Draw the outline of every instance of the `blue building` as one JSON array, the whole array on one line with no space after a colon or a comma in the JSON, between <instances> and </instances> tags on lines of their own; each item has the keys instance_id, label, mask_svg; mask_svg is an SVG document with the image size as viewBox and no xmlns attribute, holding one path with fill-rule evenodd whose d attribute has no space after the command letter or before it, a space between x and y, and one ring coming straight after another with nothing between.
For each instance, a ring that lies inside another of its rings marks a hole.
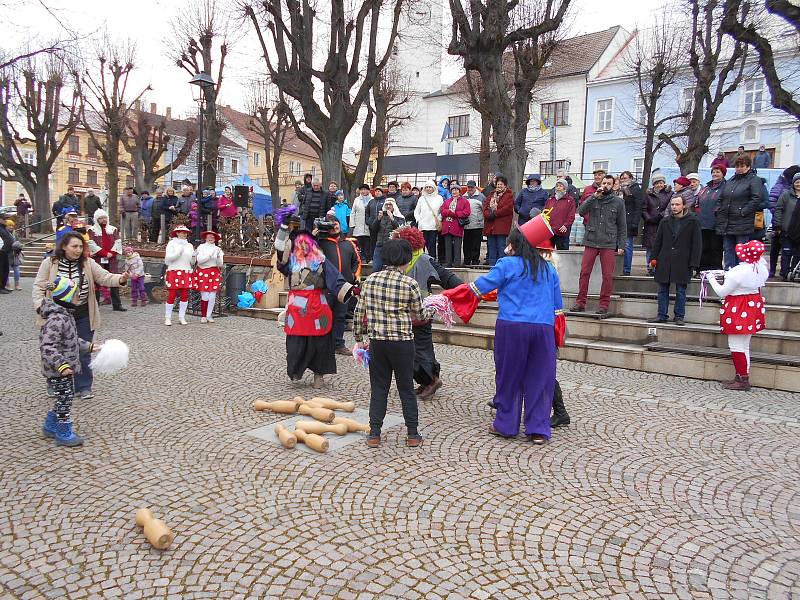
<instances>
[{"instance_id":1,"label":"blue building","mask_svg":"<svg viewBox=\"0 0 800 600\"><path fill-rule=\"evenodd\" d=\"M630 52L633 44L629 44L587 87L587 110L583 172L588 173L601 168L614 173L629 169L639 178L642 173L644 137L641 125L643 109L639 104L636 81L626 71L626 52ZM710 152L701 161L700 167L709 167L717 152L723 152L728 156L733 156L740 145L752 154L763 144L772 158L772 167L778 169L800 163L800 136L797 119L772 107L767 86L755 63L746 67L746 73L751 74L723 102L720 107L708 141ZM659 116L673 114L691 106L693 94L693 77L688 72L666 91L659 109ZM800 87L800 74L797 69L797 55L790 51L777 53L776 68L785 75L789 86ZM673 150L667 146L662 146L655 158L653 166L666 171L677 167Z\"/></svg>"}]
</instances>

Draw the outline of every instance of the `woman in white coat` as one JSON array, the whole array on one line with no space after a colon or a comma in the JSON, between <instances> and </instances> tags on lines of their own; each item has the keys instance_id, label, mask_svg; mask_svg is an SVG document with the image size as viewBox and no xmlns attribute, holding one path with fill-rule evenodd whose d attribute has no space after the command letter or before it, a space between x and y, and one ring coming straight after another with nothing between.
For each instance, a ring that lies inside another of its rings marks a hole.
<instances>
[{"instance_id":1,"label":"woman in white coat","mask_svg":"<svg viewBox=\"0 0 800 600\"><path fill-rule=\"evenodd\" d=\"M360 254L363 262L369 262L372 256L372 250L370 240L370 231L366 221L366 209L372 197L370 193L370 187L363 183L359 188L359 194L354 198L349 221L352 236L356 238Z\"/></svg>"},{"instance_id":2,"label":"woman in white coat","mask_svg":"<svg viewBox=\"0 0 800 600\"><path fill-rule=\"evenodd\" d=\"M194 283L195 289L201 293L201 323L214 323L213 314L217 293L221 285L222 275L221 270L224 264L224 253L217 245L221 236L215 231L209 230L201 233L201 238L205 241L198 246L196 253L197 268Z\"/></svg>"},{"instance_id":3,"label":"woman in white coat","mask_svg":"<svg viewBox=\"0 0 800 600\"><path fill-rule=\"evenodd\" d=\"M427 253L435 258L437 255L437 244L438 234L441 228L441 220L439 215L443 199L438 193L436 184L432 179L426 182L418 201L414 213L414 219L416 220L418 229L422 232L426 243Z\"/></svg>"}]
</instances>

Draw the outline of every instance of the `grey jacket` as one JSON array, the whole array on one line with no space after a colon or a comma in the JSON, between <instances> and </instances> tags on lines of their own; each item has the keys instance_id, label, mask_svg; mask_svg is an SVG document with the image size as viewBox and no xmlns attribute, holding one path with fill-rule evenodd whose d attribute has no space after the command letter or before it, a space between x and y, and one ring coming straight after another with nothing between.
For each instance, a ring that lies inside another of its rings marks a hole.
<instances>
[{"instance_id":1,"label":"grey jacket","mask_svg":"<svg viewBox=\"0 0 800 600\"><path fill-rule=\"evenodd\" d=\"M619 249L625 247L627 232L624 201L612 192L608 192L599 198L592 194L578 207L578 213L582 216L590 215L585 225L586 231L584 241L586 247Z\"/></svg>"},{"instance_id":2,"label":"grey jacket","mask_svg":"<svg viewBox=\"0 0 800 600\"><path fill-rule=\"evenodd\" d=\"M798 198L790 187L782 192L777 202L774 213L773 229L784 231L788 231L793 213L797 204Z\"/></svg>"},{"instance_id":3,"label":"grey jacket","mask_svg":"<svg viewBox=\"0 0 800 600\"><path fill-rule=\"evenodd\" d=\"M485 198L484 194L476 190L474 194L470 195L466 195L463 197L467 198L470 204L471 210L465 229L482 229L484 225L483 204Z\"/></svg>"},{"instance_id":4,"label":"grey jacket","mask_svg":"<svg viewBox=\"0 0 800 600\"><path fill-rule=\"evenodd\" d=\"M39 308L39 314L44 321L39 338L42 363L42 374L46 377L63 377L63 371L69 368L78 374L81 370L79 354L91 352L92 344L82 339L78 336L75 320L67 309L46 298Z\"/></svg>"}]
</instances>

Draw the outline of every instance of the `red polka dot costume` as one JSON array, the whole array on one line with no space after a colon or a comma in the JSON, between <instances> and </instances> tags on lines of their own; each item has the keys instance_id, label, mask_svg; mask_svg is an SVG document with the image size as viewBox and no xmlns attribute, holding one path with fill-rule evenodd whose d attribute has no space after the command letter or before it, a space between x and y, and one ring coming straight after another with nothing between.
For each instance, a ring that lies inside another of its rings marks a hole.
<instances>
[{"instance_id":1,"label":"red polka dot costume","mask_svg":"<svg viewBox=\"0 0 800 600\"><path fill-rule=\"evenodd\" d=\"M720 324L721 332L727 334L729 346L736 373L736 379L725 384L726 389L745 390L749 389L750 337L766 327L766 305L761 290L769 277L768 268L762 257L766 247L762 242L756 240L736 245L736 254L741 262L736 266L725 272L724 283L720 284L713 275L708 278L709 283L714 290L723 300L720 312Z\"/></svg>"},{"instance_id":2,"label":"red polka dot costume","mask_svg":"<svg viewBox=\"0 0 800 600\"><path fill-rule=\"evenodd\" d=\"M217 293L221 284L221 270L223 266L223 251L216 244L220 239L220 235L213 231L205 231L200 234L200 239L205 241L198 246L196 255L197 267L194 276L194 289L201 293L201 323L209 322L214 323L213 312Z\"/></svg>"},{"instance_id":3,"label":"red polka dot costume","mask_svg":"<svg viewBox=\"0 0 800 600\"><path fill-rule=\"evenodd\" d=\"M188 306L188 293L194 284L194 274L192 265L195 260L195 252L193 247L185 237L191 233L187 227L179 224L170 234L171 239L167 246L165 252L165 262L167 269L165 276L165 285L169 291L167 301L165 305L165 325L171 325L171 316L175 300L179 295L179 320L182 325L187 324L185 317ZM182 238L180 234L186 234Z\"/></svg>"}]
</instances>

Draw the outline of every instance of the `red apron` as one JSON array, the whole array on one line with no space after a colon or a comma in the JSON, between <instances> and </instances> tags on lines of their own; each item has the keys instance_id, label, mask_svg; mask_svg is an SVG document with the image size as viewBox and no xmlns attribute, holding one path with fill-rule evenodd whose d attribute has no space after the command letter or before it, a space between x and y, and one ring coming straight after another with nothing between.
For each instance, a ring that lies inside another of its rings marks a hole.
<instances>
[{"instance_id":1,"label":"red apron","mask_svg":"<svg viewBox=\"0 0 800 600\"><path fill-rule=\"evenodd\" d=\"M332 322L333 318L332 311L327 301L324 290L315 289L311 290L289 290L284 331L287 335L304 336L324 336L332 330Z\"/></svg>"}]
</instances>

